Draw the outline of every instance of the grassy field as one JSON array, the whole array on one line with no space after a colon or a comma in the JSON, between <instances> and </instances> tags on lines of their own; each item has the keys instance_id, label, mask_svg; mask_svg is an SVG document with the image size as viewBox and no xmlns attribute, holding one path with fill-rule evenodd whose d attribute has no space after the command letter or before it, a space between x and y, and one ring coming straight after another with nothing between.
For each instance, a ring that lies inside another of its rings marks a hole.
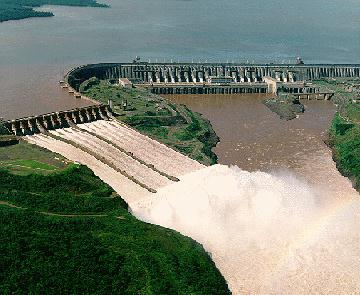
<instances>
[{"instance_id":1,"label":"grassy field","mask_svg":"<svg viewBox=\"0 0 360 295\"><path fill-rule=\"evenodd\" d=\"M127 204L107 185L98 178L86 167L66 162L59 156L21 141L19 145L0 148L0 160L8 164L0 166L0 253L0 289L2 294L133 294L229 294L226 282L200 244L173 231L139 221L128 212Z\"/></svg>"},{"instance_id":2,"label":"grassy field","mask_svg":"<svg viewBox=\"0 0 360 295\"><path fill-rule=\"evenodd\" d=\"M0 169L5 169L10 171L15 174L22 175L27 175L33 173L41 174L46 175L52 172L60 171L67 167L69 164L67 160L61 156L50 152L50 151L29 144L21 140L20 143L16 145L12 145L7 147L0 147Z\"/></svg>"},{"instance_id":3,"label":"grassy field","mask_svg":"<svg viewBox=\"0 0 360 295\"><path fill-rule=\"evenodd\" d=\"M337 79L339 80L329 79L314 82L325 88L335 91L334 102L337 104L338 110L332 122L329 134L329 144L333 151L334 159L340 172L351 180L355 188L360 192L360 102L355 102L359 98L358 94L346 91L346 86L352 83L359 83L359 80L349 79Z\"/></svg>"},{"instance_id":4,"label":"grassy field","mask_svg":"<svg viewBox=\"0 0 360 295\"><path fill-rule=\"evenodd\" d=\"M104 7L107 5L97 3L95 0L0 0L0 22L11 20L16 20L33 17L49 17L54 15L50 12L40 12L33 9L34 7L38 7L42 5L56 5L79 6Z\"/></svg>"},{"instance_id":5,"label":"grassy field","mask_svg":"<svg viewBox=\"0 0 360 295\"><path fill-rule=\"evenodd\" d=\"M109 98L113 101L113 110L114 114L117 119L126 123L141 132L167 145L192 158L207 165L216 163L218 157L210 150L218 143L218 138L212 128L210 122L204 119L200 114L192 112L185 106L175 104L162 97L150 93L146 90L138 88L128 89L112 85L105 81L100 81L92 78L81 85L80 90L87 96L107 104Z\"/></svg>"}]
</instances>

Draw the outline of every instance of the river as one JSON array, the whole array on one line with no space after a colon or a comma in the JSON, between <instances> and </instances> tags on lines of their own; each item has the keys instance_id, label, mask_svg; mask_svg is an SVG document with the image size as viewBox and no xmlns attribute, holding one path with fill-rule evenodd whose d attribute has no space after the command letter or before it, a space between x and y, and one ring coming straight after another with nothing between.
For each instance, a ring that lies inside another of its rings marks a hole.
<instances>
[{"instance_id":1,"label":"river","mask_svg":"<svg viewBox=\"0 0 360 295\"><path fill-rule=\"evenodd\" d=\"M214 152L218 155L220 164L236 165L245 170L251 171L284 168L296 169L303 165L304 158L308 155L326 148L323 142L326 138L326 134L332 118L335 112L335 107L330 101L303 101L307 111L297 119L288 121L280 120L278 116L267 108L262 102L269 95L245 95L181 95L169 96L170 100L187 105L193 110L200 113L205 117L210 120L218 135L221 139L219 144L214 148Z\"/></svg>"},{"instance_id":2,"label":"river","mask_svg":"<svg viewBox=\"0 0 360 295\"><path fill-rule=\"evenodd\" d=\"M360 290L360 246L360 203L359 194L353 189L350 181L339 173L333 160L331 151L324 142L336 107L330 101L303 101L306 110L299 118L289 121L282 121L262 103L265 95L177 95L167 97L175 102L184 104L210 120L220 140L215 150L221 164L240 167L227 168L220 166L201 173L195 173L182 180L185 184L172 187L159 193L159 197L139 213L146 220L175 229L200 241L211 254L215 262L228 281L234 294L358 294Z\"/></svg>"},{"instance_id":3,"label":"river","mask_svg":"<svg viewBox=\"0 0 360 295\"><path fill-rule=\"evenodd\" d=\"M296 119L288 121L282 120L262 103L266 95L178 95L168 96L169 100L187 105L191 109L200 113L211 122L215 131L220 138L220 143L212 150L218 155L219 163L227 165L236 165L246 171L260 171L281 173L285 171L293 173L310 183L325 186L330 186L339 193L343 190L353 191L351 187L351 183L338 172L332 158L331 151L324 142L327 138L328 131L335 111L335 105L329 101L303 101L306 111Z\"/></svg>"}]
</instances>

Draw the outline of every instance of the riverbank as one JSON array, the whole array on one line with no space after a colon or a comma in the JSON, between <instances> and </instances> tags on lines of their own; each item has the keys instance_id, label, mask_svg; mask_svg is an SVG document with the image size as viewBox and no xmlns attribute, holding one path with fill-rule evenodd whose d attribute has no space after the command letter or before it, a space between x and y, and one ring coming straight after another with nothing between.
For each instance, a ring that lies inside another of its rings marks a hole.
<instances>
[{"instance_id":1,"label":"riverbank","mask_svg":"<svg viewBox=\"0 0 360 295\"><path fill-rule=\"evenodd\" d=\"M125 123L131 126L137 130L160 142L165 144L189 157L207 165L215 164L217 161L217 156L211 149L215 147L219 140L209 121L203 118L201 114L192 111L183 105L172 103L165 98L151 93L144 89L138 88L125 88L111 84L107 81L91 78L80 85L80 92L86 96L106 104L111 100L113 114L116 119Z\"/></svg>"},{"instance_id":2,"label":"riverbank","mask_svg":"<svg viewBox=\"0 0 360 295\"><path fill-rule=\"evenodd\" d=\"M334 103L337 105L337 112L333 119L329 133L329 138L328 143L333 152L333 157L337 165L338 170L345 176L350 179L355 189L360 190L360 99L359 87L360 79L328 79L314 82L325 88L335 91Z\"/></svg>"},{"instance_id":3,"label":"riverbank","mask_svg":"<svg viewBox=\"0 0 360 295\"><path fill-rule=\"evenodd\" d=\"M96 0L32 0L28 1L14 0L9 1L2 1L0 4L0 23L11 20L16 20L34 17L51 17L55 15L51 12L37 11L33 9L45 5L55 5L74 6L97 7L108 7L107 5L98 3Z\"/></svg>"},{"instance_id":4,"label":"riverbank","mask_svg":"<svg viewBox=\"0 0 360 295\"><path fill-rule=\"evenodd\" d=\"M225 280L201 245L189 238L185 237L174 231L139 221L129 213L127 204L106 184L96 177L90 169L70 162L58 155L22 141L19 145L0 148L0 216L2 264L0 287L3 292L8 293L18 292L33 293L49 290L54 293L90 293L105 294L121 292L125 294L134 294L140 292L146 294L229 294Z\"/></svg>"}]
</instances>

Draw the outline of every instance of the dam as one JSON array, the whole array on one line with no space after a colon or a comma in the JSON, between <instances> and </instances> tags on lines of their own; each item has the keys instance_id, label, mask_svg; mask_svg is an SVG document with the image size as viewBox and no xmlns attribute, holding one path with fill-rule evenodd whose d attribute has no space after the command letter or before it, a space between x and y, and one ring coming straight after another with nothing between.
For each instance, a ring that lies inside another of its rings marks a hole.
<instances>
[{"instance_id":1,"label":"dam","mask_svg":"<svg viewBox=\"0 0 360 295\"><path fill-rule=\"evenodd\" d=\"M154 93L165 94L204 94L277 93L279 89L300 96L309 98L313 94L325 100L330 99L334 93L322 92L310 80L325 77L358 77L360 73L360 65L246 65L224 64L155 64L134 62L123 64L98 64L81 66L73 69L59 83L61 87L76 99L83 98L91 101L93 105L89 106L10 120L4 123L15 135L22 136L28 141L59 153L70 159L91 167L93 162L104 165L127 184L121 185L118 191L121 195L129 197L140 194L138 190L155 193L159 188L178 181L180 176L205 167L199 163L119 122L112 117L111 105L105 105L84 96L79 90L81 83L92 77L104 79L124 87L143 87ZM107 172L101 177L106 183L112 183ZM137 191L136 195L127 191ZM116 183L112 187L119 187ZM93 167L97 169L99 165Z\"/></svg>"},{"instance_id":2,"label":"dam","mask_svg":"<svg viewBox=\"0 0 360 295\"><path fill-rule=\"evenodd\" d=\"M312 106L301 119L283 123L260 103L265 94L222 95L221 90L235 85L249 89L260 86L267 92L275 93L274 88L292 85L306 86L293 91L300 94L312 91L311 78L302 81L297 75L293 81L285 81L283 77L264 76L258 81L230 82L227 76L219 75L205 82L218 91L221 95L189 95L191 91L175 102L187 104L210 119L222 139L216 152L222 164L236 165L249 172L217 165L207 167L113 119L109 106L97 105L9 121L11 129L27 141L62 155L71 161L85 165L123 197L137 217L149 222L172 228L201 242L226 278L235 295L253 291L258 294L286 294L291 284L291 294L306 294L335 291L339 294L350 294L354 290L358 291L358 263L351 269L347 268L348 257L358 257L359 226L357 193L352 189L350 182L339 174L331 157L331 153L324 144L326 130L335 110L329 101L307 101ZM102 74L98 71L101 65L78 68L70 72L61 84L70 94L78 92L79 85L85 80L76 70L84 71L86 78L97 77L120 83L120 79L127 79L133 87L151 87L151 83L136 80L129 74L111 74L109 68ZM320 240L307 235L308 226L317 229L318 215L327 220L318 227L324 228ZM295 176L277 176L274 172L262 173L270 167L286 169L286 173L310 179L310 184L297 180ZM193 82L175 82L174 87L192 88ZM162 92L170 82L159 81L159 88ZM323 277L329 278L330 283L323 287ZM342 256L343 244L350 254ZM308 237L304 246L301 239L304 235ZM308 243L315 248L311 252L307 247ZM218 119L211 118L211 114L218 114ZM340 266L334 270L334 260ZM333 213L333 207L341 209ZM324 116L324 107L329 109Z\"/></svg>"},{"instance_id":3,"label":"dam","mask_svg":"<svg viewBox=\"0 0 360 295\"><path fill-rule=\"evenodd\" d=\"M325 78L360 77L360 64L346 64L342 65L320 64L303 65L289 64L243 64L221 63L217 64L211 63L156 63L135 62L131 63L116 63L85 65L74 69L67 74L66 81L78 92L81 83L92 77L109 80L118 83L119 79L126 78L134 87L143 87L154 93L161 94L225 94L248 93L270 93L275 92L272 85L276 83L276 88L281 88L283 92L296 93L312 93L319 92L318 88L311 84L311 80Z\"/></svg>"}]
</instances>

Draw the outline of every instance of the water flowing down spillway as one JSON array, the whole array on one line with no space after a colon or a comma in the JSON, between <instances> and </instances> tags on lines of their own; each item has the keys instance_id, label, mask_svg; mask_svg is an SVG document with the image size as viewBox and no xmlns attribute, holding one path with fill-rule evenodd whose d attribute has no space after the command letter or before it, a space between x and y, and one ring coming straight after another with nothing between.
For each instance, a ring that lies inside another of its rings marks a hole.
<instances>
[{"instance_id":1,"label":"water flowing down spillway","mask_svg":"<svg viewBox=\"0 0 360 295\"><path fill-rule=\"evenodd\" d=\"M236 294L360 294L360 200L353 191L345 192L341 200L324 201L322 197L326 191L310 186L291 175L276 176L261 172L245 172L234 166L215 165L183 176L180 182L160 189L156 195L130 205L133 211L140 219L174 229L199 241L212 256L216 264L227 280L232 291Z\"/></svg>"},{"instance_id":2,"label":"water flowing down spillway","mask_svg":"<svg viewBox=\"0 0 360 295\"><path fill-rule=\"evenodd\" d=\"M111 186L129 203L142 197L150 191L155 192L159 188L168 185L180 176L204 167L203 165L136 131L121 123L114 121L97 121L90 123L82 124L77 127L53 130L49 131L49 134L37 134L24 137L27 141L60 154L69 159L87 166L94 171L94 173Z\"/></svg>"},{"instance_id":3,"label":"water flowing down spillway","mask_svg":"<svg viewBox=\"0 0 360 295\"><path fill-rule=\"evenodd\" d=\"M331 152L326 147L319 145L316 151L311 150L311 157L304 157L302 166L295 175L294 170L279 170L275 172L247 172L235 166L217 165L206 167L118 122L112 121L99 121L80 125L76 127L54 130L47 134L41 134L25 137L29 142L61 154L69 159L88 166L104 181L113 187L128 203L133 213L142 220L176 230L200 242L209 253L228 282L233 294L360 294L360 198L347 179L339 174L331 157ZM149 188L157 193L149 193ZM171 177L179 178L178 182Z\"/></svg>"}]
</instances>

